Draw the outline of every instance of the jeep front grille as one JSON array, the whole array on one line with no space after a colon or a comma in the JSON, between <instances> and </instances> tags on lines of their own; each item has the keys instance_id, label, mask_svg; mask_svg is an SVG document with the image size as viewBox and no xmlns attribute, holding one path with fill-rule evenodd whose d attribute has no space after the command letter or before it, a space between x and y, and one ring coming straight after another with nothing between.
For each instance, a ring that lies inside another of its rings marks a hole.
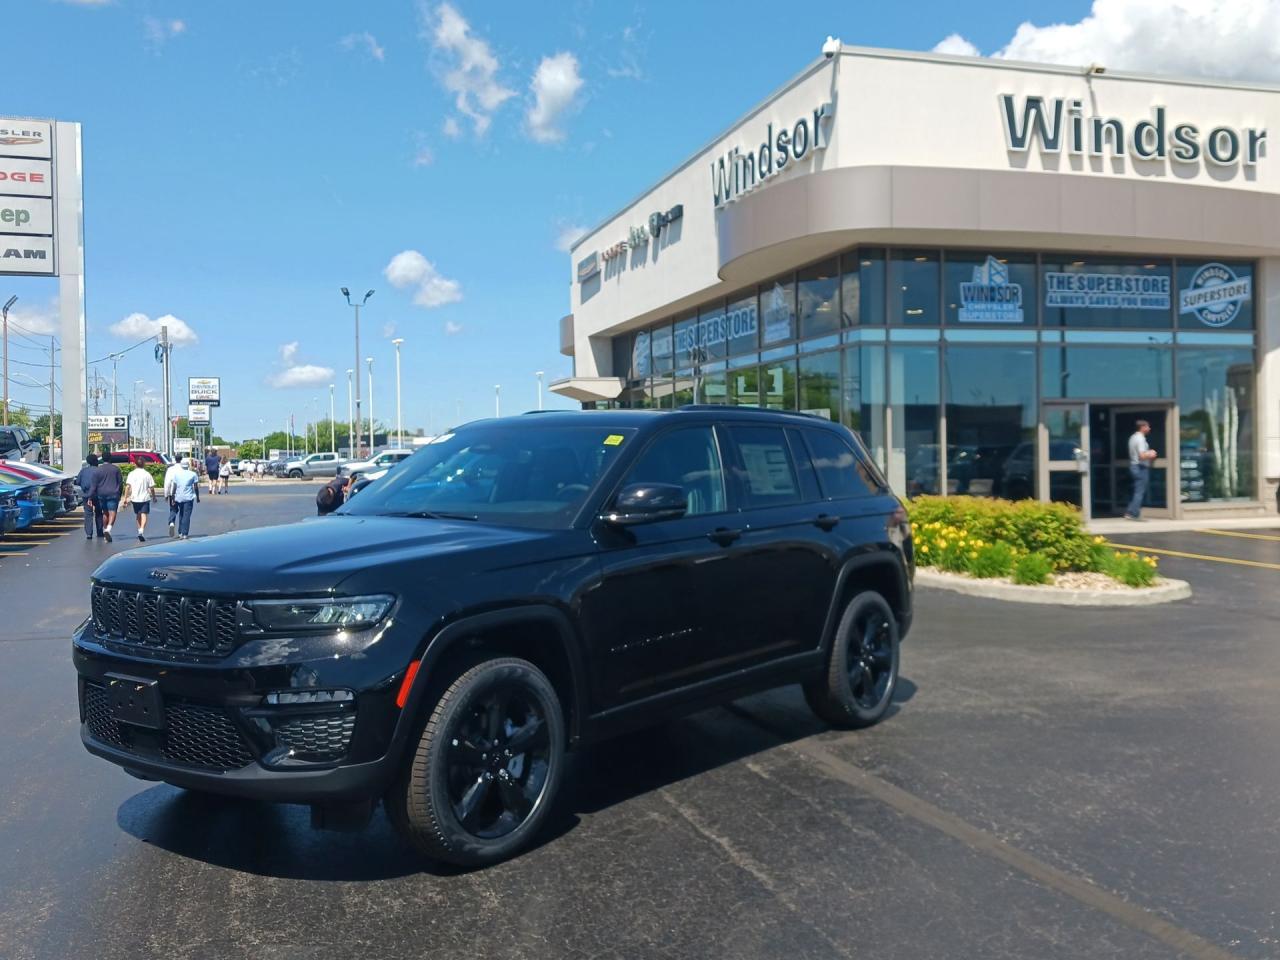
<instances>
[{"instance_id":1,"label":"jeep front grille","mask_svg":"<svg viewBox=\"0 0 1280 960\"><path fill-rule=\"evenodd\" d=\"M92 620L95 633L104 638L141 649L209 656L223 656L239 645L238 602L204 597L116 588L94 585L91 596Z\"/></svg>"}]
</instances>

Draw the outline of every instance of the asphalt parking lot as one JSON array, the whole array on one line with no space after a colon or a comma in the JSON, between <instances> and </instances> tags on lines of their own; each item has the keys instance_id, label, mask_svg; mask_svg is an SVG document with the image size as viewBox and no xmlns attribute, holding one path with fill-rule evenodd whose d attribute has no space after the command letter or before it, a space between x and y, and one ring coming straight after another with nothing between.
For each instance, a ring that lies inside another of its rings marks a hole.
<instances>
[{"instance_id":1,"label":"asphalt parking lot","mask_svg":"<svg viewBox=\"0 0 1280 960\"><path fill-rule=\"evenodd\" d=\"M922 590L895 711L881 726L858 733L831 732L811 718L796 690L777 691L592 748L575 757L571 784L545 843L515 861L476 874L439 870L402 852L381 813L363 834L313 833L305 809L205 799L134 779L82 751L67 637L86 612L88 575L106 552L139 547L126 517L113 544L87 543L77 531L0 561L7 625L0 644L0 858L0 958L456 956L605 958L804 957L1264 958L1280 954L1276 864L1280 862L1280 648L1276 645L1280 539L1153 533L1112 539L1187 554L1236 558L1270 567L1161 555L1163 572L1193 580L1196 596L1167 608L1095 610L1017 606ZM193 536L309 516L315 482L234 486L196 508Z\"/></svg>"}]
</instances>

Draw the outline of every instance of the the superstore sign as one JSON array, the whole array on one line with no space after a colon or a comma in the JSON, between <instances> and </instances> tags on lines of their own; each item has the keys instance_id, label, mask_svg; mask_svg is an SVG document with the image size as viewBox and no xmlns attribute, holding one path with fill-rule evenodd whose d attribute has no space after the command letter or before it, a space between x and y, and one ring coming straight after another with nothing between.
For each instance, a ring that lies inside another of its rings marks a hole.
<instances>
[{"instance_id":1,"label":"the superstore sign","mask_svg":"<svg viewBox=\"0 0 1280 960\"><path fill-rule=\"evenodd\" d=\"M54 176L52 158L52 124L46 121L0 118L0 274L51 275L56 274L56 250L54 234Z\"/></svg>"},{"instance_id":2,"label":"the superstore sign","mask_svg":"<svg viewBox=\"0 0 1280 960\"><path fill-rule=\"evenodd\" d=\"M1047 272L1045 276L1045 306L1053 308L1169 310L1171 305L1171 282L1169 276L1076 272Z\"/></svg>"}]
</instances>

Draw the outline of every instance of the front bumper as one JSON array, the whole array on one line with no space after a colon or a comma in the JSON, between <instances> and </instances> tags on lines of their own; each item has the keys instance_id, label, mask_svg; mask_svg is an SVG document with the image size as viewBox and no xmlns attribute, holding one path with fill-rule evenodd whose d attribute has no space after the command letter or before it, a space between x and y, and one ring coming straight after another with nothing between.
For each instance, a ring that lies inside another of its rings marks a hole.
<instances>
[{"instance_id":1,"label":"front bumper","mask_svg":"<svg viewBox=\"0 0 1280 960\"><path fill-rule=\"evenodd\" d=\"M91 753L143 777L198 790L280 802L317 803L374 799L386 789L397 770L411 723L394 702L408 658L388 636L377 635L346 656L333 653L333 638L251 640L215 663L161 658L162 651L131 652L96 634L89 621L73 637L73 662L77 670L82 742ZM154 684L163 705L164 723L158 730L123 722L109 705L108 687L115 676ZM266 704L268 691L352 690L351 701L298 705Z\"/></svg>"}]
</instances>

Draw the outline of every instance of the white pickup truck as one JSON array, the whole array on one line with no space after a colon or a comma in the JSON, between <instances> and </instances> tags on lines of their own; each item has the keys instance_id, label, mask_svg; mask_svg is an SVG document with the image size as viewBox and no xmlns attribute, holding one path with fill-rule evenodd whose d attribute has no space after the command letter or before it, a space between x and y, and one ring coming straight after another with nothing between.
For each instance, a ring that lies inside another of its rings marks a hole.
<instances>
[{"instance_id":1,"label":"white pickup truck","mask_svg":"<svg viewBox=\"0 0 1280 960\"><path fill-rule=\"evenodd\" d=\"M382 452L366 460L354 461L348 461L339 467L338 476L355 476L372 471L382 470L393 466L412 455L416 451L409 449L396 449Z\"/></svg>"},{"instance_id":2,"label":"white pickup truck","mask_svg":"<svg viewBox=\"0 0 1280 960\"><path fill-rule=\"evenodd\" d=\"M285 476L294 479L326 477L336 476L339 469L345 462L335 453L329 452L319 452L300 458L291 460L286 464L284 472Z\"/></svg>"}]
</instances>

